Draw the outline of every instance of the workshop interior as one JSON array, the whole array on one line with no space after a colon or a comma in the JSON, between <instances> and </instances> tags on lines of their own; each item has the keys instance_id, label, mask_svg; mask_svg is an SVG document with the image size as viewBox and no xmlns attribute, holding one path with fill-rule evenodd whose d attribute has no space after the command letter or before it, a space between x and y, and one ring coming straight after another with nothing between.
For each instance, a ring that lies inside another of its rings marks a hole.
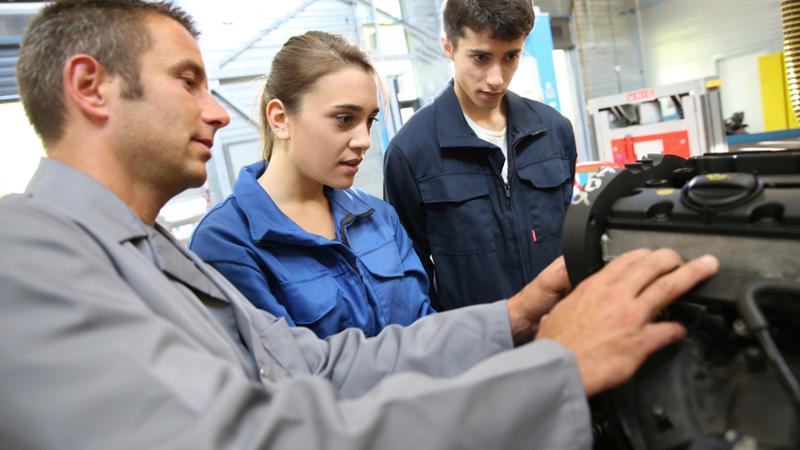
<instances>
[{"instance_id":1,"label":"workshop interior","mask_svg":"<svg viewBox=\"0 0 800 450\"><path fill-rule=\"evenodd\" d=\"M704 449L800 449L800 120L800 0L535 0L536 19L510 90L559 110L572 123L578 155L574 194L563 226L564 254L572 284L579 283L625 251L640 247L676 249L685 259L712 252L720 259L720 273L663 311L656 320L676 320L688 329L688 338L653 355L628 383L591 400L596 448L633 450ZM185 244L205 212L231 194L239 169L262 158L256 99L269 61L288 37L313 29L341 34L368 50L383 81L386 105L371 135L372 142L354 186L382 198L384 153L390 140L415 112L432 101L452 76L450 63L441 48L440 0L286 0L279 2L177 0L177 4L193 15L202 31L199 43L208 70L210 91L231 116L231 123L214 139L206 184L177 195L161 210L158 221ZM23 191L44 152L22 109L15 79L15 65L25 24L48 2L0 1L0 118L6 143L0 151L0 196Z\"/></svg>"}]
</instances>

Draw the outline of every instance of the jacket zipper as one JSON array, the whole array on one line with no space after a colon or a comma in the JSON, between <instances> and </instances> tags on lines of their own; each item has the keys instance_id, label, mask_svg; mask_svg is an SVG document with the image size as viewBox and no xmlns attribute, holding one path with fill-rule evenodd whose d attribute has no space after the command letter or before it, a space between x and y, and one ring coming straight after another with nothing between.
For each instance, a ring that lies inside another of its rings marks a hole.
<instances>
[{"instance_id":1,"label":"jacket zipper","mask_svg":"<svg viewBox=\"0 0 800 450\"><path fill-rule=\"evenodd\" d=\"M514 230L516 231L519 228L511 199L510 183L514 175L513 166L515 166L515 156L516 148L523 139L528 138L535 139L545 134L548 130L544 128L531 133L525 134L516 138L508 150L509 156L509 181L505 184L506 194L511 212ZM531 271L523 252L519 237L515 231L514 235L514 240L523 273L522 286L527 285L527 280L531 280Z\"/></svg>"},{"instance_id":2,"label":"jacket zipper","mask_svg":"<svg viewBox=\"0 0 800 450\"><path fill-rule=\"evenodd\" d=\"M374 213L374 209L371 208L360 214L356 214L348 213L342 221L339 228L343 245L352 251L350 245L349 236L347 232L347 227L357 219L370 217ZM357 275L361 285L365 292L365 297L369 300L369 296L367 284L368 282L365 280L361 271L357 265L354 258L352 262L348 258L343 255L341 255L349 266L353 269L354 273ZM374 304L373 306L378 313L378 317L375 318L377 324L386 323L383 311L379 304Z\"/></svg>"},{"instance_id":3,"label":"jacket zipper","mask_svg":"<svg viewBox=\"0 0 800 450\"><path fill-rule=\"evenodd\" d=\"M349 213L345 216L340 225L340 232L343 245L351 250L349 238L346 227L353 223L356 219L370 217L374 213L374 209L370 207L370 209L360 214L355 214ZM353 269L360 279L362 276L361 271L354 262L347 261L348 263Z\"/></svg>"},{"instance_id":4,"label":"jacket zipper","mask_svg":"<svg viewBox=\"0 0 800 450\"><path fill-rule=\"evenodd\" d=\"M512 148L516 148L516 147L522 139L530 137L531 138L536 138L540 136L545 134L547 132L547 128L543 128L543 129L538 130L531 133L520 135L512 144Z\"/></svg>"},{"instance_id":5,"label":"jacket zipper","mask_svg":"<svg viewBox=\"0 0 800 450\"><path fill-rule=\"evenodd\" d=\"M364 212L359 214L355 214L349 213L345 216L340 225L340 233L342 237L342 242L347 248L351 248L350 247L349 237L347 233L347 227L351 224L357 219L370 217L374 213L374 209L370 207L370 209Z\"/></svg>"},{"instance_id":6,"label":"jacket zipper","mask_svg":"<svg viewBox=\"0 0 800 450\"><path fill-rule=\"evenodd\" d=\"M548 129L545 128L523 135L515 139L507 153L510 156L506 158L509 166L509 174L508 180L503 179L502 175L498 170L494 163L493 159L490 157L490 162L496 175L500 179L503 186L505 195L507 199L511 198L510 180L513 175L514 157L513 153L521 140L528 137L532 138L536 138L546 133Z\"/></svg>"}]
</instances>

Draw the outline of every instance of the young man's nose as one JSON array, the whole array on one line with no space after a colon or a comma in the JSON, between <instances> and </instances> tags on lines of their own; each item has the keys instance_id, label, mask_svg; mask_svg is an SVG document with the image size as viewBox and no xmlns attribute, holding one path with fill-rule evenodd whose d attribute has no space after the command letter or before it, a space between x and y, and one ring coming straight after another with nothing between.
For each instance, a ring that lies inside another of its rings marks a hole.
<instances>
[{"instance_id":1,"label":"young man's nose","mask_svg":"<svg viewBox=\"0 0 800 450\"><path fill-rule=\"evenodd\" d=\"M494 64L488 68L486 76L486 81L489 86L494 87L501 87L503 84L503 73L500 64Z\"/></svg>"}]
</instances>

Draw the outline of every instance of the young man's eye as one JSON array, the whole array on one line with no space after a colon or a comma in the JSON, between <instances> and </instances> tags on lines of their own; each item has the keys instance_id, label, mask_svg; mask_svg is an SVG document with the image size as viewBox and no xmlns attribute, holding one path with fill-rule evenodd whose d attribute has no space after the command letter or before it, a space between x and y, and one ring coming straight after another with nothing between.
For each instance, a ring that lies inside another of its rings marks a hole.
<instances>
[{"instance_id":1,"label":"young man's eye","mask_svg":"<svg viewBox=\"0 0 800 450\"><path fill-rule=\"evenodd\" d=\"M473 55L472 57L475 62L478 63L484 63L488 61L489 59L490 58L486 55Z\"/></svg>"},{"instance_id":2,"label":"young man's eye","mask_svg":"<svg viewBox=\"0 0 800 450\"><path fill-rule=\"evenodd\" d=\"M506 60L509 61L513 61L519 58L519 54L515 53L516 54L511 54L506 56Z\"/></svg>"}]
</instances>

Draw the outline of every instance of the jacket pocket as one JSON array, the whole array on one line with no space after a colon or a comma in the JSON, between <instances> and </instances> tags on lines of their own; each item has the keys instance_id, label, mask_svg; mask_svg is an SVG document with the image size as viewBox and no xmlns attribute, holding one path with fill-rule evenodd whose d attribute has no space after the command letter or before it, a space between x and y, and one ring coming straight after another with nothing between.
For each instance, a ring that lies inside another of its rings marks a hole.
<instances>
[{"instance_id":1,"label":"jacket pocket","mask_svg":"<svg viewBox=\"0 0 800 450\"><path fill-rule=\"evenodd\" d=\"M532 163L518 168L516 173L525 187L524 191L525 203L530 215L532 239L536 242L542 242L562 235L563 222L572 191L572 181L570 177L569 160L557 157Z\"/></svg>"},{"instance_id":2,"label":"jacket pocket","mask_svg":"<svg viewBox=\"0 0 800 450\"><path fill-rule=\"evenodd\" d=\"M279 284L277 288L279 292L280 300L293 320L298 325L305 326L317 330L324 322L331 327L344 326L348 321L347 306L343 302L339 287L332 275L328 273L322 273L309 279L287 281ZM327 324L330 320L335 323Z\"/></svg>"},{"instance_id":3,"label":"jacket pocket","mask_svg":"<svg viewBox=\"0 0 800 450\"><path fill-rule=\"evenodd\" d=\"M398 249L395 241L387 241L376 248L368 251L358 256L362 263L369 273L379 278L395 278L404 276L404 272Z\"/></svg>"},{"instance_id":4,"label":"jacket pocket","mask_svg":"<svg viewBox=\"0 0 800 450\"><path fill-rule=\"evenodd\" d=\"M420 194L427 213L427 231L432 254L462 255L495 251L493 229L490 225L491 207L489 179L491 175L478 173L464 173L462 174L449 174L419 181Z\"/></svg>"},{"instance_id":5,"label":"jacket pocket","mask_svg":"<svg viewBox=\"0 0 800 450\"><path fill-rule=\"evenodd\" d=\"M364 277L368 280L369 288L375 292L375 300L380 309L379 316L383 326L393 323L409 324L416 316L408 312L408 310L418 310L417 299L412 293L405 288L405 274L395 240L382 243L377 247L358 256L361 266L365 268Z\"/></svg>"}]
</instances>

